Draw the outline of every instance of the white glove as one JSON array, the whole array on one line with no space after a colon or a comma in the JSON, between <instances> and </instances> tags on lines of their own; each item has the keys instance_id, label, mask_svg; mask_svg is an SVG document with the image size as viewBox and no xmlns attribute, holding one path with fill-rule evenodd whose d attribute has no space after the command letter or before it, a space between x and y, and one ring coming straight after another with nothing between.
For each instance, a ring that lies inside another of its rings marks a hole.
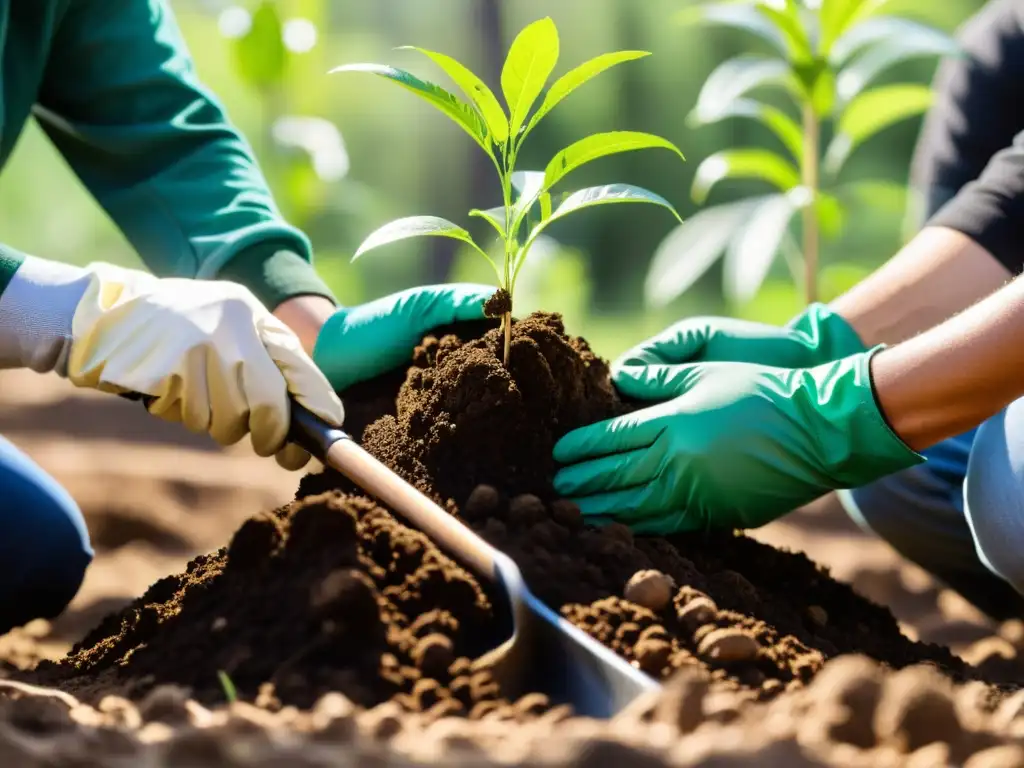
<instances>
[{"instance_id":1,"label":"white glove","mask_svg":"<svg viewBox=\"0 0 1024 768\"><path fill-rule=\"evenodd\" d=\"M174 278L160 279L147 273L100 263L81 269L28 256L0 298L0 366L29 367L42 372L54 370L77 385L113 393L139 393L153 397L149 412L168 421L181 421L192 432L207 432L220 444L229 446L250 432L254 451L261 456L277 455L278 463L289 469L300 469L310 458L299 446L285 444L290 422L289 393L306 408L335 427L342 425L343 409L330 384L303 349L296 335L274 316L244 286L224 281L204 281Z\"/></svg>"}]
</instances>

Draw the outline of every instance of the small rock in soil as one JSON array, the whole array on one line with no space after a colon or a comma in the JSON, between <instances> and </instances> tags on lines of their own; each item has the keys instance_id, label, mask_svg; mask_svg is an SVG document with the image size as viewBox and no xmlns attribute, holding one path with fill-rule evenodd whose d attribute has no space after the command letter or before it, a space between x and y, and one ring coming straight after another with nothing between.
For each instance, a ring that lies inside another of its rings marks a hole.
<instances>
[{"instance_id":1,"label":"small rock in soil","mask_svg":"<svg viewBox=\"0 0 1024 768\"><path fill-rule=\"evenodd\" d=\"M732 628L714 629L701 639L698 651L701 656L712 663L729 664L747 662L756 658L759 651L759 646L755 638L738 629Z\"/></svg>"},{"instance_id":2,"label":"small rock in soil","mask_svg":"<svg viewBox=\"0 0 1024 768\"><path fill-rule=\"evenodd\" d=\"M826 610L820 606L816 605L808 606L807 612L809 617L814 624L819 627L823 627L827 625L828 621L828 614Z\"/></svg>"},{"instance_id":3,"label":"small rock in soil","mask_svg":"<svg viewBox=\"0 0 1024 768\"><path fill-rule=\"evenodd\" d=\"M625 585L624 597L628 600L655 612L660 612L671 602L675 586L673 579L657 570L643 570L634 574Z\"/></svg>"},{"instance_id":4,"label":"small rock in soil","mask_svg":"<svg viewBox=\"0 0 1024 768\"><path fill-rule=\"evenodd\" d=\"M677 610L677 617L680 623L692 632L715 619L718 612L718 608L711 599L705 596L695 598Z\"/></svg>"}]
</instances>

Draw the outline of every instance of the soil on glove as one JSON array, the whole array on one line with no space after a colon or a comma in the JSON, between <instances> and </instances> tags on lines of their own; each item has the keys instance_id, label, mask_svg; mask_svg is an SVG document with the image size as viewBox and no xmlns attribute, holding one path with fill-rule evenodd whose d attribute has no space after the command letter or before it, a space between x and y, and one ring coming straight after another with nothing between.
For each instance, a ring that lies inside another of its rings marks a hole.
<instances>
[{"instance_id":1,"label":"soil on glove","mask_svg":"<svg viewBox=\"0 0 1024 768\"><path fill-rule=\"evenodd\" d=\"M675 669L693 664L714 671L715 678L764 700L810 680L828 657L859 651L896 668L929 661L955 677L970 677L970 669L943 647L912 642L901 634L891 612L860 597L802 555L776 549L730 532L635 538L626 527L615 523L601 528L585 525L578 507L554 494L552 449L557 439L574 428L629 412L643 406L622 400L610 382L608 365L580 338L567 336L559 315L536 313L513 324L509 367L501 364L503 336L498 329L456 328L424 338L401 382L395 374L364 386L376 393L371 404L349 391L344 400L359 412L358 428L365 448L450 509L519 564L530 587L542 600L655 677L666 677ZM643 570L655 570L672 579L671 599L652 610L621 598L628 580ZM352 486L333 471L305 477L298 496Z\"/></svg>"}]
</instances>

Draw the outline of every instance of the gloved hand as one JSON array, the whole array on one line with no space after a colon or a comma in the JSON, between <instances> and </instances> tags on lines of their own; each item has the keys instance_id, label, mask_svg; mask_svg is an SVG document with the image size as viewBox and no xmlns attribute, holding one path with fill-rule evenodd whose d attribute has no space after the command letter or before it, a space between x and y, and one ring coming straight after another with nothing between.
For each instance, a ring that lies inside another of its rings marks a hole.
<instances>
[{"instance_id":1,"label":"gloved hand","mask_svg":"<svg viewBox=\"0 0 1024 768\"><path fill-rule=\"evenodd\" d=\"M871 351L808 369L785 369L745 363L707 363L624 369L618 385L630 396L664 401L634 413L571 431L554 446L554 458L565 466L554 477L556 491L578 503L584 515L612 517L642 533L662 534L716 528L751 528L761 526L832 489L856 487L924 460L890 430L876 403L870 378Z\"/></svg>"},{"instance_id":2,"label":"gloved hand","mask_svg":"<svg viewBox=\"0 0 1024 768\"><path fill-rule=\"evenodd\" d=\"M785 368L802 368L814 366L864 351L864 346L855 332L843 318L821 303L811 305L784 327L721 317L696 317L684 319L624 353L613 364L613 379L617 384L620 371L653 364L680 364L694 362L747 362Z\"/></svg>"},{"instance_id":3,"label":"gloved hand","mask_svg":"<svg viewBox=\"0 0 1024 768\"><path fill-rule=\"evenodd\" d=\"M361 305L338 309L327 321L319 332L312 357L336 390L341 391L358 382L373 378L411 360L411 352L427 331L438 326L456 322L484 320L483 303L496 291L493 286L470 284L447 284L408 289Z\"/></svg>"},{"instance_id":4,"label":"gloved hand","mask_svg":"<svg viewBox=\"0 0 1024 768\"><path fill-rule=\"evenodd\" d=\"M207 432L221 445L233 444L249 432L254 450L260 457L276 454L280 465L298 470L310 457L297 446L285 444L290 422L289 392L304 407L334 426L342 425L343 407L326 379L303 350L297 337L273 315L244 287L231 282L155 278L152 274L101 263L82 268L29 257L18 269L0 299L0 366L27 366L39 371L55 371L79 386L114 393L137 393L149 396L149 413L172 422L182 422L192 432Z\"/></svg>"}]
</instances>

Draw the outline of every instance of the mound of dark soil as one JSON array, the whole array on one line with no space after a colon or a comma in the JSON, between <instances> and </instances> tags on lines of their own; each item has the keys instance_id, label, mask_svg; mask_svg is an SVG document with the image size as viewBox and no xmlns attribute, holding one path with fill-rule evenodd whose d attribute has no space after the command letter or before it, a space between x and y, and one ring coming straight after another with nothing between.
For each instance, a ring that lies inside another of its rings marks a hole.
<instances>
[{"instance_id":1,"label":"mound of dark soil","mask_svg":"<svg viewBox=\"0 0 1024 768\"><path fill-rule=\"evenodd\" d=\"M411 366L345 392L347 427L366 448L514 558L537 596L657 679L684 668L705 673L713 684L748 699L768 700L810 681L830 656L861 652L893 667L928 661L954 676L968 677L970 670L943 648L913 643L903 636L890 612L859 597L801 555L784 552L728 532L660 538L634 536L624 525L588 526L575 505L555 496L552 446L568 430L638 408L620 399L610 382L608 367L582 339L568 337L558 316L537 313L513 325L510 364L500 363L504 338L491 323L432 333L413 353ZM245 698L273 708L283 703L309 707L323 692L338 690L366 707L389 699L409 711L522 719L549 709L544 697L532 694L511 707L486 673L469 674L469 663L506 631L481 584L419 534L409 530L331 470L303 478L294 505L246 522L226 549L194 561L185 573L157 583L129 608L107 619L58 664L42 665L31 678L92 699L113 692L137 698L159 683L187 685L202 702L223 701L222 671ZM650 570L668 586L654 603L624 589L635 573Z\"/></svg>"},{"instance_id":2,"label":"mound of dark soil","mask_svg":"<svg viewBox=\"0 0 1024 768\"><path fill-rule=\"evenodd\" d=\"M411 711L478 717L506 704L488 672L470 672L470 660L495 644L494 632L503 629L476 580L438 551L423 535L407 528L365 498L330 493L301 500L273 513L250 518L235 534L228 548L193 561L185 573L162 580L125 610L111 616L81 641L61 664L42 664L33 675L35 681L58 686L89 702L111 693L138 700L159 684L185 686L203 704L223 702L226 696L222 675L226 675L242 699L259 701L273 709L283 703L307 708L326 692L341 691L359 705L370 707L391 699ZM530 696L514 712L547 709L545 700Z\"/></svg>"},{"instance_id":3,"label":"mound of dark soil","mask_svg":"<svg viewBox=\"0 0 1024 768\"><path fill-rule=\"evenodd\" d=\"M923 661L933 662L955 676L968 675L966 666L944 648L912 642L902 635L890 611L862 598L800 554L781 551L732 532L635 538L624 525L588 526L573 503L556 498L551 481L557 468L551 456L555 441L574 428L635 410L643 405L622 400L611 384L607 363L595 355L583 339L568 336L558 315L537 313L514 324L509 365L501 364L503 336L497 329L459 328L427 337L417 350L402 382L394 374L364 388L375 393L371 404L358 392L345 392L345 402L357 410L363 446L414 484L453 508L482 536L517 560L530 587L541 599L658 677L691 662L719 667L721 677L758 691L760 698L810 679L827 657L858 651L897 668ZM654 568L670 576L680 589L673 602L658 615L636 615L636 606L616 599L633 573ZM698 650L705 635L715 629L734 628L757 638L757 651L749 662L721 662ZM333 471L304 477L298 496L351 485ZM640 653L644 626L664 638L669 647L652 654ZM688 603L703 596L714 606L704 621L684 616Z\"/></svg>"}]
</instances>

